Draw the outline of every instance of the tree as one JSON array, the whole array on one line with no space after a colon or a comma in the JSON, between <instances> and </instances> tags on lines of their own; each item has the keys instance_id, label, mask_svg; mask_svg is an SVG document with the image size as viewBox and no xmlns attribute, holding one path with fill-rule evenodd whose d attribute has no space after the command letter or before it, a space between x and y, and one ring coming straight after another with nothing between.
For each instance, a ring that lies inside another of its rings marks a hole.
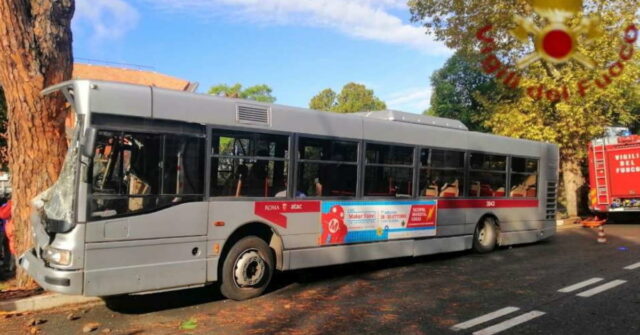
<instances>
[{"instance_id":1,"label":"tree","mask_svg":"<svg viewBox=\"0 0 640 335\"><path fill-rule=\"evenodd\" d=\"M332 89L328 88L323 90L318 94L312 98L308 106L312 109L326 111L330 111L335 107L337 95Z\"/></svg>"},{"instance_id":2,"label":"tree","mask_svg":"<svg viewBox=\"0 0 640 335\"><path fill-rule=\"evenodd\" d=\"M7 114L6 101L2 87L0 85L0 170L4 171L7 169L8 159L8 151L6 138Z\"/></svg>"},{"instance_id":3,"label":"tree","mask_svg":"<svg viewBox=\"0 0 640 335\"><path fill-rule=\"evenodd\" d=\"M344 85L339 95L330 89L325 89L311 99L309 106L313 109L342 113L350 113L366 111L374 111L386 109L386 104L381 100L375 96L373 90L367 89L365 85L354 83L352 82Z\"/></svg>"},{"instance_id":4,"label":"tree","mask_svg":"<svg viewBox=\"0 0 640 335\"><path fill-rule=\"evenodd\" d=\"M637 87L640 70L638 52L631 58L617 65L623 40L623 30L633 22L637 0L587 0L584 7L587 12L599 15L605 33L589 42L584 38L579 39L578 51L595 61L600 69L592 70L574 61L557 65L544 61L534 62L523 71L516 95L495 101L484 101L484 107L490 114L484 124L496 133L514 137L554 142L560 146L562 180L567 210L570 216L577 215L578 203L578 189L585 183L581 170L589 140L601 135L604 126L615 124L631 124L635 118L634 109L640 97ZM509 34L516 26L513 19L514 14L535 18L533 23L542 28L547 22L534 13L530 2L523 0L512 1L492 0L471 2L432 0L409 0L413 20L423 22L428 32L451 48L485 56L484 66L492 65L487 60L493 52L496 57L490 61L500 60L504 64L514 64L531 50L531 42L523 43ZM568 22L571 27L576 27L581 18L577 15ZM587 87L583 92L579 91L576 86L582 79ZM602 75L614 70L615 75L606 80ZM597 88L595 80L600 80L606 88ZM479 39L477 34L483 31L484 40ZM611 71L610 66L619 66ZM563 87L572 88L565 92Z\"/></svg>"},{"instance_id":5,"label":"tree","mask_svg":"<svg viewBox=\"0 0 640 335\"><path fill-rule=\"evenodd\" d=\"M432 74L431 83L433 90L430 103L430 108L424 114L460 120L472 130L485 132L489 130L484 124L489 113L485 107L484 100L495 101L499 100L504 96L510 96L514 94L512 91L505 89L496 82L495 78L486 74L477 66L478 58L473 55L467 55L462 52L457 52L449 58L443 67Z\"/></svg>"},{"instance_id":6,"label":"tree","mask_svg":"<svg viewBox=\"0 0 640 335\"><path fill-rule=\"evenodd\" d=\"M231 98L236 98L252 100L261 102L272 103L276 101L275 97L271 95L272 90L267 84L256 85L243 89L241 83L237 83L232 86L225 84L219 84L210 88L208 93L212 95L223 96Z\"/></svg>"},{"instance_id":7,"label":"tree","mask_svg":"<svg viewBox=\"0 0 640 335\"><path fill-rule=\"evenodd\" d=\"M29 219L31 207L30 202L33 197L50 186L57 178L67 147L65 136L64 121L66 114L65 101L61 93L42 97L39 92L46 87L71 78L72 66L72 36L70 23L75 9L74 0L43 1L37 0L0 0L0 32L2 39L0 46L0 83L6 97L8 122L7 135L9 151L9 166L12 176L13 221L16 230L15 239L17 251L22 253L32 245ZM19 269L17 277L19 286L24 286L33 283L28 275Z\"/></svg>"}]
</instances>

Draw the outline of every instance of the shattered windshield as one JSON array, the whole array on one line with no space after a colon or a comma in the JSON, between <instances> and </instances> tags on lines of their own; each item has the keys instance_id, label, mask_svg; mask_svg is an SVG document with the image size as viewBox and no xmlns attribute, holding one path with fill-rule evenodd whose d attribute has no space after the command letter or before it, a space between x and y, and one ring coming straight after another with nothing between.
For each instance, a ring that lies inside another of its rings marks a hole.
<instances>
[{"instance_id":1,"label":"shattered windshield","mask_svg":"<svg viewBox=\"0 0 640 335\"><path fill-rule=\"evenodd\" d=\"M69 147L58 179L53 186L40 194L34 199L34 203L38 209L43 210L46 218L53 220L68 222L73 222L73 208L74 182L78 165L78 156L79 152L76 143L78 143L80 130L76 121L68 133L72 136L69 142Z\"/></svg>"}]
</instances>

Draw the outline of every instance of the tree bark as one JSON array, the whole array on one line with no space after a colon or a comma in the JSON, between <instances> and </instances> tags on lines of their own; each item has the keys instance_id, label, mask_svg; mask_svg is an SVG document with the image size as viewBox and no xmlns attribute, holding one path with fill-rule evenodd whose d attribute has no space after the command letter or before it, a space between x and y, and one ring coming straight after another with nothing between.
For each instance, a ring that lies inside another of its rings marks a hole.
<instances>
[{"instance_id":1,"label":"tree bark","mask_svg":"<svg viewBox=\"0 0 640 335\"><path fill-rule=\"evenodd\" d=\"M566 159L562 161L561 166L562 177L564 186L564 190L566 201L566 206L568 217L574 217L578 215L579 201L580 197L579 192L580 187L584 184L584 179L579 162L574 160Z\"/></svg>"},{"instance_id":2,"label":"tree bark","mask_svg":"<svg viewBox=\"0 0 640 335\"><path fill-rule=\"evenodd\" d=\"M15 244L18 255L30 248L33 244L29 219L31 209L30 202L33 197L50 186L57 178L66 150L67 144L65 139L64 122L66 114L65 99L59 94L44 97L40 96L40 91L46 87L71 78L72 68L72 47L71 20L75 7L74 0L0 0L0 81L6 96L8 120L7 136L9 151L9 168L12 175L13 203L12 221L15 228ZM19 269L17 276L19 286L28 286L34 282Z\"/></svg>"}]
</instances>

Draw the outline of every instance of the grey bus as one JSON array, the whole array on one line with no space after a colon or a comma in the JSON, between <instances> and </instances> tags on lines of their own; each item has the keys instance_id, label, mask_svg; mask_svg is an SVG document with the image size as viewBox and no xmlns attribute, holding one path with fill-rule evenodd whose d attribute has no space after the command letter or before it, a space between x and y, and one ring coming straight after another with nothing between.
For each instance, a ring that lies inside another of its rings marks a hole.
<instances>
[{"instance_id":1,"label":"grey bus","mask_svg":"<svg viewBox=\"0 0 640 335\"><path fill-rule=\"evenodd\" d=\"M75 128L59 178L53 186L34 199L32 222L35 245L19 258L19 263L44 289L69 294L100 296L164 291L219 283L222 294L237 301L260 295L269 284L276 269L280 271L400 257L410 257L471 249L486 253L499 246L536 242L555 234L556 188L558 177L558 147L551 144L469 131L460 121L392 111L365 112L345 115L264 103L111 82L75 80L49 87L42 94L64 94L75 113Z\"/></svg>"}]
</instances>

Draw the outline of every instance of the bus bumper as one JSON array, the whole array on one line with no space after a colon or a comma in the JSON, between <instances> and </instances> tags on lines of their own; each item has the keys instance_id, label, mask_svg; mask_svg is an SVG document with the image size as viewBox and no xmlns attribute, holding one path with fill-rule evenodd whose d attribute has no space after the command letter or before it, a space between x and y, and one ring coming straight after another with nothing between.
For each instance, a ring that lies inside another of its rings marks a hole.
<instances>
[{"instance_id":1,"label":"bus bumper","mask_svg":"<svg viewBox=\"0 0 640 335\"><path fill-rule=\"evenodd\" d=\"M48 267L42 259L36 257L34 248L19 256L18 265L22 267L41 287L48 291L52 291L72 295L82 295L83 273L81 270L60 270Z\"/></svg>"}]
</instances>

